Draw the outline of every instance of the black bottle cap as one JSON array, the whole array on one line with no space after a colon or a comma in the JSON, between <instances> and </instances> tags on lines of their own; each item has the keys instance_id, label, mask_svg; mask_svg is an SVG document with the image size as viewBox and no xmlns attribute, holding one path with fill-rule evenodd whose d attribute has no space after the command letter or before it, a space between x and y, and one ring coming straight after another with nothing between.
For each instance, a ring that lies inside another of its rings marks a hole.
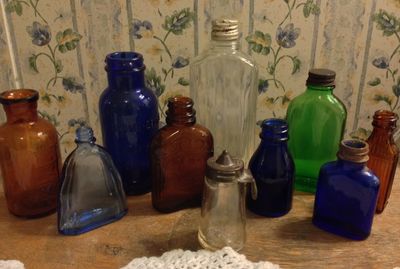
<instances>
[{"instance_id":1,"label":"black bottle cap","mask_svg":"<svg viewBox=\"0 0 400 269\"><path fill-rule=\"evenodd\" d=\"M309 71L308 78L306 84L308 87L309 85L316 86L329 86L334 87L335 85L335 80L336 74L333 70L325 69L312 69Z\"/></svg>"}]
</instances>

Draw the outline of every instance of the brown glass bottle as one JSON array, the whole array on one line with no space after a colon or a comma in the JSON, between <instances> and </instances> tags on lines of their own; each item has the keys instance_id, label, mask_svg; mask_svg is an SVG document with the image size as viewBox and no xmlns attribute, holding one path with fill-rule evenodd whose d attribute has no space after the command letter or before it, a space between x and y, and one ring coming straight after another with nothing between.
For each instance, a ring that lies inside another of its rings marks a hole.
<instances>
[{"instance_id":1,"label":"brown glass bottle","mask_svg":"<svg viewBox=\"0 0 400 269\"><path fill-rule=\"evenodd\" d=\"M7 118L7 122L0 126L0 166L2 171L4 191L9 211L16 216L27 217L36 217L48 214L54 212L56 208L57 195L59 186L59 176L61 164L57 131L51 123L44 119L38 117L37 109L38 91L26 89L6 91L0 94L0 102L4 107Z\"/></svg>"},{"instance_id":2,"label":"brown glass bottle","mask_svg":"<svg viewBox=\"0 0 400 269\"><path fill-rule=\"evenodd\" d=\"M152 200L153 207L162 212L170 212L189 207L200 206L207 160L213 155L213 141L212 136L208 129L196 123L195 112L193 108L193 101L187 97L175 97L168 100L168 108L166 120L167 125L160 129L153 139L151 148Z\"/></svg>"},{"instance_id":3,"label":"brown glass bottle","mask_svg":"<svg viewBox=\"0 0 400 269\"><path fill-rule=\"evenodd\" d=\"M367 141L370 147L369 158L367 165L380 179L380 187L376 210L377 213L382 213L388 201L390 194L395 174L399 155L399 150L394 141L393 136L393 132L396 127L396 122L398 118L397 114L389 111L381 110L375 112L372 124L374 128Z\"/></svg>"}]
</instances>

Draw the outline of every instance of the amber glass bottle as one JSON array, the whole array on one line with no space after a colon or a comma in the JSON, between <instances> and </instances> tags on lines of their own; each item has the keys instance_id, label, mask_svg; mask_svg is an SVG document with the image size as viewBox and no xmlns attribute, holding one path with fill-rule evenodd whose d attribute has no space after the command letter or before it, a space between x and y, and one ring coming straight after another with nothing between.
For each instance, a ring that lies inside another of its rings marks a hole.
<instances>
[{"instance_id":1,"label":"amber glass bottle","mask_svg":"<svg viewBox=\"0 0 400 269\"><path fill-rule=\"evenodd\" d=\"M376 211L378 213L382 213L388 201L390 194L395 174L399 155L399 150L394 141L393 136L393 131L395 130L398 117L395 113L383 110L375 111L372 124L374 128L370 136L367 141L370 147L369 158L367 165L380 179L380 187Z\"/></svg>"},{"instance_id":2,"label":"amber glass bottle","mask_svg":"<svg viewBox=\"0 0 400 269\"><path fill-rule=\"evenodd\" d=\"M168 100L168 108L166 121L167 125L160 129L154 138L151 145L152 187L152 201L153 207L162 212L170 212L189 207L200 206L207 160L213 155L213 141L212 136L208 129L200 125L196 124L195 111L193 108L193 101L187 97L175 97Z\"/></svg>"},{"instance_id":3,"label":"amber glass bottle","mask_svg":"<svg viewBox=\"0 0 400 269\"><path fill-rule=\"evenodd\" d=\"M38 91L26 89L6 91L0 94L0 102L4 107L7 118L7 122L0 126L0 165L4 182L3 181L5 195L9 211L15 215L23 217L36 217L54 212L56 208L57 195L59 186L59 175L61 164L59 146L57 132L53 125L44 119L38 117L37 109Z\"/></svg>"}]
</instances>

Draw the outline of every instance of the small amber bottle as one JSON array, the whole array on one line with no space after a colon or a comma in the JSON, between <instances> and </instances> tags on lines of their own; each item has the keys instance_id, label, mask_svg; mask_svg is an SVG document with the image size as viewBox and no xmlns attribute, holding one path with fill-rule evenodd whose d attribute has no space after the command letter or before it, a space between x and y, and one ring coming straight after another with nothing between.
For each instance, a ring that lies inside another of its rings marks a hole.
<instances>
[{"instance_id":1,"label":"small amber bottle","mask_svg":"<svg viewBox=\"0 0 400 269\"><path fill-rule=\"evenodd\" d=\"M168 99L168 108L166 121L167 125L160 129L153 139L151 148L152 198L152 203L154 208L162 212L171 212L190 207L200 206L207 160L213 155L213 140L210 131L204 127L196 123L195 112L193 108L193 101L187 97L176 97Z\"/></svg>"},{"instance_id":2,"label":"small amber bottle","mask_svg":"<svg viewBox=\"0 0 400 269\"><path fill-rule=\"evenodd\" d=\"M380 110L375 112L372 124L374 128L370 136L367 141L370 148L369 159L367 166L380 178L380 187L376 211L378 213L382 213L388 201L390 194L395 174L399 155L399 150L394 141L393 134L396 127L396 123L398 118L397 114L389 111Z\"/></svg>"}]
</instances>

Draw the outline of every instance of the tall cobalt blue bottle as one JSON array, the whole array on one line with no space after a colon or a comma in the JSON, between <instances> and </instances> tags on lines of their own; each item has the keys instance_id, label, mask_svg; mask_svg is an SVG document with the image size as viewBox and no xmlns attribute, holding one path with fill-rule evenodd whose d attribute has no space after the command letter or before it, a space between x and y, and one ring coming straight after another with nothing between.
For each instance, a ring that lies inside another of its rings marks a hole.
<instances>
[{"instance_id":1,"label":"tall cobalt blue bottle","mask_svg":"<svg viewBox=\"0 0 400 269\"><path fill-rule=\"evenodd\" d=\"M249 167L252 173L256 183L258 191L258 195L256 200L248 199L248 208L255 213L261 215L268 217L278 217L287 214L290 210L292 206L293 189L295 168L293 160L288 150L287 144L288 136L288 126L285 120L278 119L269 119L262 122L262 131L260 135L261 141L260 145L250 160Z\"/></svg>"},{"instance_id":2,"label":"tall cobalt blue bottle","mask_svg":"<svg viewBox=\"0 0 400 269\"><path fill-rule=\"evenodd\" d=\"M313 223L320 228L329 232L355 240L362 240L368 237L370 233L376 205L379 188L379 180L367 166L369 148L368 144L359 140L345 140L340 143L337 161L326 163L321 167L317 185L314 209Z\"/></svg>"},{"instance_id":3,"label":"tall cobalt blue bottle","mask_svg":"<svg viewBox=\"0 0 400 269\"><path fill-rule=\"evenodd\" d=\"M150 144L152 139L158 128L159 117L157 99L153 92L144 85L144 72L145 68L142 55L134 52L115 52L106 56L106 70L108 74L108 88L102 93L99 103L103 140L103 144L112 157L115 164L121 176L125 192L129 195L137 195L149 192L151 188L150 171Z\"/></svg>"}]
</instances>

